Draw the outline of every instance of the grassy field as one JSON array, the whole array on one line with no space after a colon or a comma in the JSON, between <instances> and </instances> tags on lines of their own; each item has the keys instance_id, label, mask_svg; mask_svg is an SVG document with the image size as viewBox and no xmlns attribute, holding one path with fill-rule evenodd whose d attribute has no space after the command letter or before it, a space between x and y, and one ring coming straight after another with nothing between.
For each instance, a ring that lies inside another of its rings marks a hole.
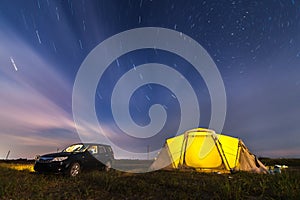
<instances>
[{"instance_id":1,"label":"grassy field","mask_svg":"<svg viewBox=\"0 0 300 200\"><path fill-rule=\"evenodd\" d=\"M0 163L0 199L85 199L300 199L300 171L294 171L291 172L287 171L281 174L269 175L264 175L244 173L230 174L206 174L194 172L164 171L153 172L144 174L133 174L114 171L107 173L99 171L95 171L81 174L79 177L71 178L60 175L39 175L33 172L33 165L29 163Z\"/></svg>"}]
</instances>

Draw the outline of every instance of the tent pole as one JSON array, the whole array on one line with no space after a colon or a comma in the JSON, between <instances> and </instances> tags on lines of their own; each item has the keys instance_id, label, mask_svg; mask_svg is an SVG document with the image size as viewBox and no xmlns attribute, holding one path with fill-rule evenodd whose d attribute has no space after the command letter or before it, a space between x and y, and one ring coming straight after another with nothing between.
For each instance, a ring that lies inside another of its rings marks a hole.
<instances>
[{"instance_id":1,"label":"tent pole","mask_svg":"<svg viewBox=\"0 0 300 200\"><path fill-rule=\"evenodd\" d=\"M187 132L186 131L183 144L184 148L183 157L183 161L181 165L181 167L185 165L186 165L185 159L187 146L188 139L189 133ZM181 151L179 163L181 160L182 152Z\"/></svg>"},{"instance_id":2,"label":"tent pole","mask_svg":"<svg viewBox=\"0 0 300 200\"><path fill-rule=\"evenodd\" d=\"M230 167L229 163L227 159L224 151L222 145L218 139L218 142L221 148L222 153L225 159L227 166L228 167L231 172L232 170Z\"/></svg>"},{"instance_id":3,"label":"tent pole","mask_svg":"<svg viewBox=\"0 0 300 200\"><path fill-rule=\"evenodd\" d=\"M236 155L235 164L235 168L237 164L237 160L239 159L240 155L239 151L240 151L241 146L240 142L241 144L241 140L239 139L237 151Z\"/></svg>"},{"instance_id":4,"label":"tent pole","mask_svg":"<svg viewBox=\"0 0 300 200\"><path fill-rule=\"evenodd\" d=\"M218 139L218 138L213 135L210 136L213 138L213 139L217 148L218 152L220 153L222 160L223 164L224 162L225 168L228 168L231 172L232 168L231 170L230 166L223 150L222 145ZM217 144L217 141L220 146L220 148L219 150L219 148ZM222 151L223 156L221 155L220 149ZM225 158L226 164L224 161ZM223 158L224 155L224 160ZM226 166L227 164L227 167Z\"/></svg>"}]
</instances>

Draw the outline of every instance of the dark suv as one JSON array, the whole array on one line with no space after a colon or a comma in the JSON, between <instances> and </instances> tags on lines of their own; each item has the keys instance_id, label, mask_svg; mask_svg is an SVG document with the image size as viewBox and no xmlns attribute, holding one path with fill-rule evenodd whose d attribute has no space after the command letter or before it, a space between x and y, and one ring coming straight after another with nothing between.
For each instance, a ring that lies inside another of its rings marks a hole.
<instances>
[{"instance_id":1,"label":"dark suv","mask_svg":"<svg viewBox=\"0 0 300 200\"><path fill-rule=\"evenodd\" d=\"M43 155L41 156L37 156L34 168L35 171L41 173L47 172L62 173L67 174L71 176L76 176L84 169L100 169L108 171L111 169L114 159L114 155L111 146L107 145L91 143L77 143L79 144L74 144L66 148L61 152Z\"/></svg>"}]
</instances>

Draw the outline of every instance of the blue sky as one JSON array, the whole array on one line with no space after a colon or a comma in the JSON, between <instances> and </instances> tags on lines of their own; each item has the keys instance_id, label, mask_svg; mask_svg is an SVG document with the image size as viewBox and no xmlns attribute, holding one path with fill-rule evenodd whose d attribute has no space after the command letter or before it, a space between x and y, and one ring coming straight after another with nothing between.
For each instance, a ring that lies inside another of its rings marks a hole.
<instances>
[{"instance_id":1,"label":"blue sky","mask_svg":"<svg viewBox=\"0 0 300 200\"><path fill-rule=\"evenodd\" d=\"M241 138L252 152L260 156L281 157L300 157L300 108L299 104L300 100L300 1L262 1L170 1L141 0L117 1L1 1L0 8L0 129L0 158L4 158L9 149L12 158L24 157L33 158L35 154L46 153L80 140L74 123L72 109L72 91L76 75L84 59L98 44L117 33L138 27L162 27L182 32L197 41L209 54L215 63L223 79L227 98L227 110L223 133ZM115 136L120 143L124 143L119 134L110 113L109 91L117 76L141 64L148 62L158 62L172 67L183 66L179 71L194 84L201 112L201 120L198 125L207 128L211 114L211 102L207 87L201 76L194 73L192 66L183 59L167 52L148 49L129 53L112 63L104 78L99 82L95 96L97 116L99 120L106 122L107 133ZM133 119L140 126L149 124L148 108L154 104L164 104L170 125L164 127L164 137L172 136L177 126L179 111L173 92L158 85L153 85L150 93L148 85L136 91L131 101L130 111ZM147 144L141 143L138 147L130 150L146 153ZM125 140L125 146L132 147L131 143ZM127 157L136 157L133 153ZM91 125L93 130L98 130ZM164 144L162 139L159 143Z\"/></svg>"}]
</instances>

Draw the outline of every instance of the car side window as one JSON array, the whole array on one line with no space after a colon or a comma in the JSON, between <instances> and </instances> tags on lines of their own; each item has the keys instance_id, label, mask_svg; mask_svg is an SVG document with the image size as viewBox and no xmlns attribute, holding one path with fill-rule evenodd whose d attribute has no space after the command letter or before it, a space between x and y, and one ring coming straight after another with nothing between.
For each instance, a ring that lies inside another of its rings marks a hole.
<instances>
[{"instance_id":1,"label":"car side window","mask_svg":"<svg viewBox=\"0 0 300 200\"><path fill-rule=\"evenodd\" d=\"M97 146L95 145L91 145L88 149L88 151L92 154L97 154L98 152Z\"/></svg>"},{"instance_id":2,"label":"car side window","mask_svg":"<svg viewBox=\"0 0 300 200\"><path fill-rule=\"evenodd\" d=\"M111 153L112 151L111 147L107 147L107 151Z\"/></svg>"},{"instance_id":3,"label":"car side window","mask_svg":"<svg viewBox=\"0 0 300 200\"><path fill-rule=\"evenodd\" d=\"M106 151L104 147L103 146L99 146L99 153L105 153Z\"/></svg>"}]
</instances>

